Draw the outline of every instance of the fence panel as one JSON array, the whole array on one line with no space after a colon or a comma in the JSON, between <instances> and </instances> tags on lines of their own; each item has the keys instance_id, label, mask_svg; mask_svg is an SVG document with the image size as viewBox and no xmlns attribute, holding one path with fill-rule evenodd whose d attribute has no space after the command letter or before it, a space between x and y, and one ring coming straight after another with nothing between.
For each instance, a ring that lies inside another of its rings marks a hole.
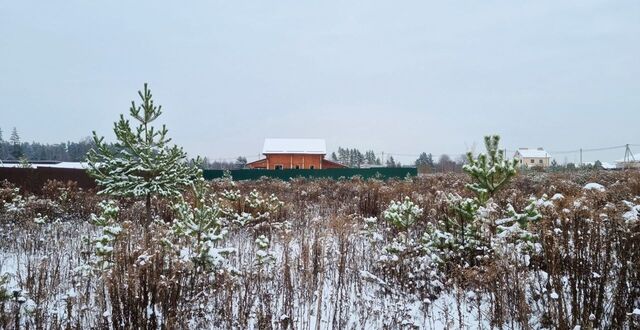
<instances>
[{"instance_id":1,"label":"fence panel","mask_svg":"<svg viewBox=\"0 0 640 330\"><path fill-rule=\"evenodd\" d=\"M373 178L386 179L396 178L401 179L407 176L417 176L417 168L372 168L368 169L346 168L338 169L297 169L275 170L252 169L230 170L233 180L256 180L262 177L278 178L284 180L289 180L293 178L328 178L333 179L348 178L359 176L365 179ZM37 168L0 168L0 181L7 180L24 190L32 192L39 193L47 180L72 181L77 182L79 187L86 189L91 189L97 187L94 179L90 177L86 171L82 169L54 168L49 167L41 167ZM224 170L204 170L204 179L211 180L224 177Z\"/></svg>"},{"instance_id":2,"label":"fence panel","mask_svg":"<svg viewBox=\"0 0 640 330\"><path fill-rule=\"evenodd\" d=\"M65 182L70 181L76 181L79 187L85 189L91 189L97 187L94 179L90 177L86 171L82 169L61 168L43 167L37 168L0 168L0 181L6 180L14 184L23 190L36 193L40 193L47 180L56 180Z\"/></svg>"},{"instance_id":3,"label":"fence panel","mask_svg":"<svg viewBox=\"0 0 640 330\"><path fill-rule=\"evenodd\" d=\"M365 179L373 178L386 179L397 178L401 179L407 176L417 176L417 168L370 168L366 169L352 168L341 168L339 169L293 169L277 170L251 169L233 170L229 171L234 180L256 180L262 177L276 178L284 180L289 180L293 178L329 178L333 179L348 178L355 176L360 176ZM221 170L204 170L204 175L205 179L210 180L223 177L225 171Z\"/></svg>"}]
</instances>

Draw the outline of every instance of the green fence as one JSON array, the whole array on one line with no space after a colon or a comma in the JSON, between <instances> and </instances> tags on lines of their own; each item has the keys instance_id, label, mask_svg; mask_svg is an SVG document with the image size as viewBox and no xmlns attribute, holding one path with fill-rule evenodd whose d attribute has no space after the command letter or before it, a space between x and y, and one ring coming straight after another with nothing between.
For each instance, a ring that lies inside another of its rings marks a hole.
<instances>
[{"instance_id":1,"label":"green fence","mask_svg":"<svg viewBox=\"0 0 640 330\"><path fill-rule=\"evenodd\" d=\"M288 180L292 178L330 178L334 179L345 178L349 178L355 176L359 176L365 179L372 178L386 179L397 178L404 178L407 176L417 176L417 168L370 168L366 169L352 168L340 168L338 169L294 169L276 170L254 169L230 170L231 175L234 180L255 180L263 177L276 178L284 180ZM225 171L221 170L204 170L204 178L210 180L223 177Z\"/></svg>"}]
</instances>

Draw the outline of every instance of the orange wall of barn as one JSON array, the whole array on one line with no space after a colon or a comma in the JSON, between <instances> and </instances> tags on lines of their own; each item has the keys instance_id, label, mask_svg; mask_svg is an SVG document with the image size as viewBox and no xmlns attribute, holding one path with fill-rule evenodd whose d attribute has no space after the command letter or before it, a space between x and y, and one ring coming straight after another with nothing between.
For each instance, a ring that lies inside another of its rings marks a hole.
<instances>
[{"instance_id":1,"label":"orange wall of barn","mask_svg":"<svg viewBox=\"0 0 640 330\"><path fill-rule=\"evenodd\" d=\"M282 165L284 169L293 169L297 165L299 165L300 169L309 169L311 165L316 169L321 169L322 165L323 155L312 155L290 154L274 154L270 155L266 155L268 164L268 169L275 169L275 165Z\"/></svg>"}]
</instances>

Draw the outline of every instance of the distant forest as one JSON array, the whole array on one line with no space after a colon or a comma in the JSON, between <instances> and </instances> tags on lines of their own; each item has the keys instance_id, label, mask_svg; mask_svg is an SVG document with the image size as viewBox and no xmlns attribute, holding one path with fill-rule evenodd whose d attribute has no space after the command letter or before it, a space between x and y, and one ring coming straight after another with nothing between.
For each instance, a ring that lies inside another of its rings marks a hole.
<instances>
[{"instance_id":1,"label":"distant forest","mask_svg":"<svg viewBox=\"0 0 640 330\"><path fill-rule=\"evenodd\" d=\"M17 129L13 128L8 138L5 138L4 132L0 127L0 160L8 161L15 161L25 159L28 161L49 161L72 162L85 162L87 153L96 145L90 137L85 138L78 142L64 142L52 144L45 144L37 142L23 142ZM247 162L245 157L240 157L235 161L231 162L223 161L211 161L205 157L202 161L201 167L205 169L236 169L243 168Z\"/></svg>"},{"instance_id":2,"label":"distant forest","mask_svg":"<svg viewBox=\"0 0 640 330\"><path fill-rule=\"evenodd\" d=\"M6 141L1 128L0 131L0 160L19 160L25 158L28 160L35 161L37 160L77 162L84 161L87 153L94 145L93 140L87 137L79 142L63 142L55 144L44 144L36 142L23 142L16 128L14 127Z\"/></svg>"},{"instance_id":3,"label":"distant forest","mask_svg":"<svg viewBox=\"0 0 640 330\"><path fill-rule=\"evenodd\" d=\"M449 155L441 155L436 161L431 153L422 152L414 162L404 165L393 158L393 153L381 160L372 149L364 152L356 148L347 148L339 147L337 153L333 152L330 157L331 160L353 168L372 167L380 166L387 167L417 166L423 172L457 172L461 171L462 166L466 161L466 157L461 157L457 160L453 160Z\"/></svg>"}]
</instances>

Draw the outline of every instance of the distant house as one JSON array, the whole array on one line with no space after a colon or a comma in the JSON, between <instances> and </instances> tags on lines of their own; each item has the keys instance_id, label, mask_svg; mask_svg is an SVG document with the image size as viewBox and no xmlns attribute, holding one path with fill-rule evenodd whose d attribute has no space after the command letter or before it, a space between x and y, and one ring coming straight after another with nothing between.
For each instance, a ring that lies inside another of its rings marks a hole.
<instances>
[{"instance_id":1,"label":"distant house","mask_svg":"<svg viewBox=\"0 0 640 330\"><path fill-rule=\"evenodd\" d=\"M253 169L269 169L273 170L284 169L315 169L344 168L344 165L324 159L326 153L326 144L324 139L293 139L269 138L264 141L263 153L265 158L247 164L247 167Z\"/></svg>"},{"instance_id":2,"label":"distant house","mask_svg":"<svg viewBox=\"0 0 640 330\"><path fill-rule=\"evenodd\" d=\"M550 162L551 156L542 148L520 148L515 152L514 158L519 160L522 166L531 167L537 167L546 168L550 166Z\"/></svg>"},{"instance_id":3,"label":"distant house","mask_svg":"<svg viewBox=\"0 0 640 330\"><path fill-rule=\"evenodd\" d=\"M625 169L636 168L640 168L640 160L630 159L620 159L622 160L617 160L615 165L617 169Z\"/></svg>"}]
</instances>

